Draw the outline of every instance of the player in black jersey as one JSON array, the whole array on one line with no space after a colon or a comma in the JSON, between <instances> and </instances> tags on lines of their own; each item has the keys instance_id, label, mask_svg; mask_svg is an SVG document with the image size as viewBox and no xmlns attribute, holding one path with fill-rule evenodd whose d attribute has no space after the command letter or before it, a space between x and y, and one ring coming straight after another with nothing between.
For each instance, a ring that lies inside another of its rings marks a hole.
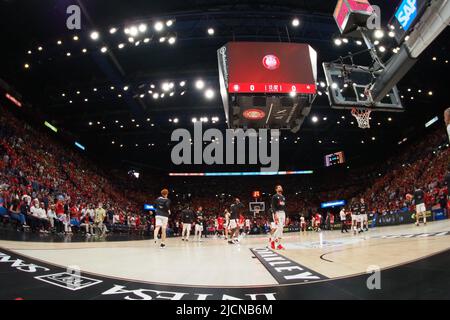
<instances>
[{"instance_id":1,"label":"player in black jersey","mask_svg":"<svg viewBox=\"0 0 450 320\"><path fill-rule=\"evenodd\" d=\"M361 222L360 220L361 226L361 230L368 231L368 213L367 215L368 209L367 205L365 202L364 198L362 198L361 197L359 207L360 205L360 216Z\"/></svg>"},{"instance_id":2,"label":"player in black jersey","mask_svg":"<svg viewBox=\"0 0 450 320\"><path fill-rule=\"evenodd\" d=\"M201 235L205 227L206 227L205 222L205 218L202 207L200 206L197 211L196 214L196 222L194 236L194 241L197 239L198 242L201 242Z\"/></svg>"},{"instance_id":3,"label":"player in black jersey","mask_svg":"<svg viewBox=\"0 0 450 320\"><path fill-rule=\"evenodd\" d=\"M414 202L416 206L416 225L419 226L419 221L421 214L423 217L423 222L425 226L427 224L426 217L426 211L425 200L424 202L425 195L424 191L420 188L415 188L414 195Z\"/></svg>"},{"instance_id":4,"label":"player in black jersey","mask_svg":"<svg viewBox=\"0 0 450 320\"><path fill-rule=\"evenodd\" d=\"M283 235L283 231L286 219L286 200L283 194L283 189L281 185L277 185L275 188L276 193L272 197L271 204L271 208L272 218L271 225L270 240L269 238L271 248L281 250L285 248L281 245L281 240Z\"/></svg>"},{"instance_id":5,"label":"player in black jersey","mask_svg":"<svg viewBox=\"0 0 450 320\"><path fill-rule=\"evenodd\" d=\"M166 189L162 189L160 197L156 199L155 204L156 214L155 220L154 239L156 244L157 242L159 231L161 228L161 242L160 247L163 248L165 247L166 234L166 230L168 222L168 218L171 213L170 210L170 201L168 198L169 191Z\"/></svg>"},{"instance_id":6,"label":"player in black jersey","mask_svg":"<svg viewBox=\"0 0 450 320\"><path fill-rule=\"evenodd\" d=\"M239 235L239 213L242 208L244 208L244 206L241 202L239 197L235 197L234 203L230 206L230 220L229 224L230 232L228 244L235 244L239 243L238 237Z\"/></svg>"},{"instance_id":7,"label":"player in black jersey","mask_svg":"<svg viewBox=\"0 0 450 320\"><path fill-rule=\"evenodd\" d=\"M353 231L354 234L356 234L358 230L358 225L360 221L360 203L356 200L358 199L353 199L351 206L352 225L351 227Z\"/></svg>"},{"instance_id":8,"label":"player in black jersey","mask_svg":"<svg viewBox=\"0 0 450 320\"><path fill-rule=\"evenodd\" d=\"M191 207L188 204L183 211L181 213L181 218L183 226L182 233L182 241L189 241L190 231L191 233L191 227L194 220L195 214Z\"/></svg>"}]
</instances>

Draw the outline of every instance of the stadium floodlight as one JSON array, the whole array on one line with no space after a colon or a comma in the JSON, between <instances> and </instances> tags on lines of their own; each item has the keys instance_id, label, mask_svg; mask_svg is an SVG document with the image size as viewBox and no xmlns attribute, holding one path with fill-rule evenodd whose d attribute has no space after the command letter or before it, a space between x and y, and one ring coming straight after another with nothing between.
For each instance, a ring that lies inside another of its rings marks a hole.
<instances>
[{"instance_id":1,"label":"stadium floodlight","mask_svg":"<svg viewBox=\"0 0 450 320\"><path fill-rule=\"evenodd\" d=\"M154 25L154 29L159 32L163 30L164 28L164 24L160 21L156 22Z\"/></svg>"},{"instance_id":2,"label":"stadium floodlight","mask_svg":"<svg viewBox=\"0 0 450 320\"><path fill-rule=\"evenodd\" d=\"M202 90L205 86L205 82L202 80L197 80L195 84L195 86L198 90Z\"/></svg>"},{"instance_id":3,"label":"stadium floodlight","mask_svg":"<svg viewBox=\"0 0 450 320\"><path fill-rule=\"evenodd\" d=\"M99 33L97 31L93 31L92 33L91 31L90 38L95 41L99 39Z\"/></svg>"},{"instance_id":4,"label":"stadium floodlight","mask_svg":"<svg viewBox=\"0 0 450 320\"><path fill-rule=\"evenodd\" d=\"M208 99L213 99L215 95L215 94L214 90L210 89L207 89L205 92L205 97Z\"/></svg>"}]
</instances>

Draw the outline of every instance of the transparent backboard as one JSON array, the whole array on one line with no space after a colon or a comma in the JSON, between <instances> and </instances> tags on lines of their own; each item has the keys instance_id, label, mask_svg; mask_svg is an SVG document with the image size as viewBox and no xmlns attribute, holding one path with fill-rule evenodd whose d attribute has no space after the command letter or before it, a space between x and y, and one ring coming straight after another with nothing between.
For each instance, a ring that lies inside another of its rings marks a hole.
<instances>
[{"instance_id":1,"label":"transparent backboard","mask_svg":"<svg viewBox=\"0 0 450 320\"><path fill-rule=\"evenodd\" d=\"M367 67L356 65L349 65L338 63L323 63L323 66L328 87L328 95L331 107L339 109L351 109L355 108L362 109L370 109L373 111L398 112L404 111L400 98L397 87L393 87L385 97L379 102L372 101L371 89L376 82L381 71L374 71Z\"/></svg>"}]
</instances>

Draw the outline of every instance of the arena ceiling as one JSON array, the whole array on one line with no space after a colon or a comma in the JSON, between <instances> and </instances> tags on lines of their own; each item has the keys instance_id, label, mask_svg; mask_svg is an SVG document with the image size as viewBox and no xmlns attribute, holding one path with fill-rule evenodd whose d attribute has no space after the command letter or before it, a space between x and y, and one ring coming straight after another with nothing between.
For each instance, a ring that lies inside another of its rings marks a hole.
<instances>
[{"instance_id":1,"label":"arena ceiling","mask_svg":"<svg viewBox=\"0 0 450 320\"><path fill-rule=\"evenodd\" d=\"M0 77L15 89L33 112L32 119L45 120L57 127L60 135L81 142L87 149L86 154L115 163L131 163L166 169L170 154L170 134L176 127L191 127L193 118L208 118L204 126L225 128L223 109L219 94L216 50L228 41L286 41L308 43L318 51L320 63L333 60L352 51L358 51L358 45L353 41L337 47L332 40L338 36L338 29L332 17L335 1L203 1L126 1L96 0L34 1L1 0L0 16L3 23ZM422 56L420 61L399 85L406 110L403 114L374 113L370 130L360 130L349 112L332 110L325 95L319 96L315 102L309 119L298 134L284 133L281 142L281 156L284 169L298 169L322 166L324 154L344 150L350 163L377 161L402 147L398 143L404 140L413 141L425 132L425 123L448 107L448 85L445 80L448 69L448 29ZM67 30L66 25L66 8L73 4L79 5L83 11L81 30ZM393 14L398 1L374 1L370 2L381 7L384 27ZM382 42L390 52L395 46L387 36ZM199 91L195 85L199 79L204 80L205 88ZM207 98L205 94L207 89L215 96ZM298 19L299 25L293 26L293 19ZM323 79L323 73L319 67L319 79Z\"/></svg>"}]
</instances>

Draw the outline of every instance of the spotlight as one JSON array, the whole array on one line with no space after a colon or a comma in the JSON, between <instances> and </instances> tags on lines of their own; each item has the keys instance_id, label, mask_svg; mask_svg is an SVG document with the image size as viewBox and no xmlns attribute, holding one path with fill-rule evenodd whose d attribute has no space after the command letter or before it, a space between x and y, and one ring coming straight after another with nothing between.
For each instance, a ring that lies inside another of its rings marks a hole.
<instances>
[{"instance_id":1,"label":"spotlight","mask_svg":"<svg viewBox=\"0 0 450 320\"><path fill-rule=\"evenodd\" d=\"M342 44L342 40L338 38L334 40L334 44L337 46L341 46Z\"/></svg>"},{"instance_id":2,"label":"spotlight","mask_svg":"<svg viewBox=\"0 0 450 320\"><path fill-rule=\"evenodd\" d=\"M128 86L124 86L123 90L126 91L130 88Z\"/></svg>"},{"instance_id":3,"label":"spotlight","mask_svg":"<svg viewBox=\"0 0 450 320\"><path fill-rule=\"evenodd\" d=\"M384 36L384 31L379 29L377 30L375 30L374 35L375 38L378 39L382 39Z\"/></svg>"},{"instance_id":4,"label":"spotlight","mask_svg":"<svg viewBox=\"0 0 450 320\"><path fill-rule=\"evenodd\" d=\"M159 40L160 43L162 43L166 41L166 38L164 37L160 37Z\"/></svg>"},{"instance_id":5,"label":"spotlight","mask_svg":"<svg viewBox=\"0 0 450 320\"><path fill-rule=\"evenodd\" d=\"M97 31L93 31L92 33L91 31L90 37L93 41L94 39L94 41L99 39L99 33Z\"/></svg>"},{"instance_id":6,"label":"spotlight","mask_svg":"<svg viewBox=\"0 0 450 320\"><path fill-rule=\"evenodd\" d=\"M42 46L38 47L38 51L42 51L44 49L41 47Z\"/></svg>"},{"instance_id":7,"label":"spotlight","mask_svg":"<svg viewBox=\"0 0 450 320\"><path fill-rule=\"evenodd\" d=\"M168 43L172 45L176 42L176 38L175 37L171 37L168 39Z\"/></svg>"},{"instance_id":8,"label":"spotlight","mask_svg":"<svg viewBox=\"0 0 450 320\"><path fill-rule=\"evenodd\" d=\"M211 89L207 89L205 92L205 97L208 99L213 99L215 95L214 91Z\"/></svg>"},{"instance_id":9,"label":"spotlight","mask_svg":"<svg viewBox=\"0 0 450 320\"><path fill-rule=\"evenodd\" d=\"M145 43L151 42L150 41L150 39L148 38L146 38L142 41Z\"/></svg>"},{"instance_id":10,"label":"spotlight","mask_svg":"<svg viewBox=\"0 0 450 320\"><path fill-rule=\"evenodd\" d=\"M292 26L297 27L299 26L300 22L298 18L294 18L292 21Z\"/></svg>"},{"instance_id":11,"label":"spotlight","mask_svg":"<svg viewBox=\"0 0 450 320\"><path fill-rule=\"evenodd\" d=\"M79 39L79 37L75 35L73 38L74 41L78 41Z\"/></svg>"},{"instance_id":12,"label":"spotlight","mask_svg":"<svg viewBox=\"0 0 450 320\"><path fill-rule=\"evenodd\" d=\"M27 62L24 66L25 69L29 69L30 66Z\"/></svg>"},{"instance_id":13,"label":"spotlight","mask_svg":"<svg viewBox=\"0 0 450 320\"><path fill-rule=\"evenodd\" d=\"M115 34L117 32L117 28L114 27L109 30L110 34Z\"/></svg>"},{"instance_id":14,"label":"spotlight","mask_svg":"<svg viewBox=\"0 0 450 320\"><path fill-rule=\"evenodd\" d=\"M84 47L82 50L83 53L86 53L87 51L86 47L85 49Z\"/></svg>"},{"instance_id":15,"label":"spotlight","mask_svg":"<svg viewBox=\"0 0 450 320\"><path fill-rule=\"evenodd\" d=\"M391 31L388 33L388 35L390 38L394 38L395 36L395 32Z\"/></svg>"},{"instance_id":16,"label":"spotlight","mask_svg":"<svg viewBox=\"0 0 450 320\"><path fill-rule=\"evenodd\" d=\"M139 31L137 27L135 26L133 26L129 28L129 34L133 37L138 35Z\"/></svg>"},{"instance_id":17,"label":"spotlight","mask_svg":"<svg viewBox=\"0 0 450 320\"><path fill-rule=\"evenodd\" d=\"M171 27L173 25L174 21L172 20L168 20L167 22L166 20L166 25L167 27Z\"/></svg>"},{"instance_id":18,"label":"spotlight","mask_svg":"<svg viewBox=\"0 0 450 320\"><path fill-rule=\"evenodd\" d=\"M312 122L315 123L317 123L319 120L317 116L313 116L312 118Z\"/></svg>"},{"instance_id":19,"label":"spotlight","mask_svg":"<svg viewBox=\"0 0 450 320\"><path fill-rule=\"evenodd\" d=\"M208 28L207 33L208 31L208 35L212 36L213 34L214 36L215 32L214 28Z\"/></svg>"},{"instance_id":20,"label":"spotlight","mask_svg":"<svg viewBox=\"0 0 450 320\"><path fill-rule=\"evenodd\" d=\"M125 45L126 44L120 43L118 46L119 49L123 49Z\"/></svg>"},{"instance_id":21,"label":"spotlight","mask_svg":"<svg viewBox=\"0 0 450 320\"><path fill-rule=\"evenodd\" d=\"M383 46L381 46L378 48L380 52L384 53L386 50L387 49Z\"/></svg>"},{"instance_id":22,"label":"spotlight","mask_svg":"<svg viewBox=\"0 0 450 320\"><path fill-rule=\"evenodd\" d=\"M66 54L67 57L70 57L71 55L70 51L69 53L68 51Z\"/></svg>"},{"instance_id":23,"label":"spotlight","mask_svg":"<svg viewBox=\"0 0 450 320\"><path fill-rule=\"evenodd\" d=\"M154 29L159 32L163 30L164 28L164 24L161 22L159 21L154 24Z\"/></svg>"},{"instance_id":24,"label":"spotlight","mask_svg":"<svg viewBox=\"0 0 450 320\"><path fill-rule=\"evenodd\" d=\"M134 38L133 37L129 37L128 40L131 44L132 43L134 42Z\"/></svg>"},{"instance_id":25,"label":"spotlight","mask_svg":"<svg viewBox=\"0 0 450 320\"><path fill-rule=\"evenodd\" d=\"M360 46L363 44L362 41L358 40L357 39L356 43L359 47Z\"/></svg>"},{"instance_id":26,"label":"spotlight","mask_svg":"<svg viewBox=\"0 0 450 320\"><path fill-rule=\"evenodd\" d=\"M342 42L347 44L349 41L347 38L343 38L342 41Z\"/></svg>"},{"instance_id":27,"label":"spotlight","mask_svg":"<svg viewBox=\"0 0 450 320\"><path fill-rule=\"evenodd\" d=\"M60 40L58 40L57 43L58 45L62 45L62 41Z\"/></svg>"},{"instance_id":28,"label":"spotlight","mask_svg":"<svg viewBox=\"0 0 450 320\"><path fill-rule=\"evenodd\" d=\"M194 123L198 122L197 121L197 118L192 118L191 122L192 121Z\"/></svg>"},{"instance_id":29,"label":"spotlight","mask_svg":"<svg viewBox=\"0 0 450 320\"><path fill-rule=\"evenodd\" d=\"M197 80L195 84L195 87L200 90L202 90L205 86L205 84L203 80Z\"/></svg>"},{"instance_id":30,"label":"spotlight","mask_svg":"<svg viewBox=\"0 0 450 320\"><path fill-rule=\"evenodd\" d=\"M182 87L183 87L187 84L186 83L185 81L181 81L179 85Z\"/></svg>"},{"instance_id":31,"label":"spotlight","mask_svg":"<svg viewBox=\"0 0 450 320\"><path fill-rule=\"evenodd\" d=\"M138 28L139 30L139 32L143 33L147 31L147 25L143 23L141 24L140 24Z\"/></svg>"},{"instance_id":32,"label":"spotlight","mask_svg":"<svg viewBox=\"0 0 450 320\"><path fill-rule=\"evenodd\" d=\"M161 87L162 87L162 90L166 92L170 90L170 84L166 82L164 83L163 83Z\"/></svg>"},{"instance_id":33,"label":"spotlight","mask_svg":"<svg viewBox=\"0 0 450 320\"><path fill-rule=\"evenodd\" d=\"M177 119L176 117L174 120L173 118L173 123L178 123L179 121L178 117Z\"/></svg>"},{"instance_id":34,"label":"spotlight","mask_svg":"<svg viewBox=\"0 0 450 320\"><path fill-rule=\"evenodd\" d=\"M106 48L108 47L102 47L101 50L102 53L106 53L108 49Z\"/></svg>"}]
</instances>

